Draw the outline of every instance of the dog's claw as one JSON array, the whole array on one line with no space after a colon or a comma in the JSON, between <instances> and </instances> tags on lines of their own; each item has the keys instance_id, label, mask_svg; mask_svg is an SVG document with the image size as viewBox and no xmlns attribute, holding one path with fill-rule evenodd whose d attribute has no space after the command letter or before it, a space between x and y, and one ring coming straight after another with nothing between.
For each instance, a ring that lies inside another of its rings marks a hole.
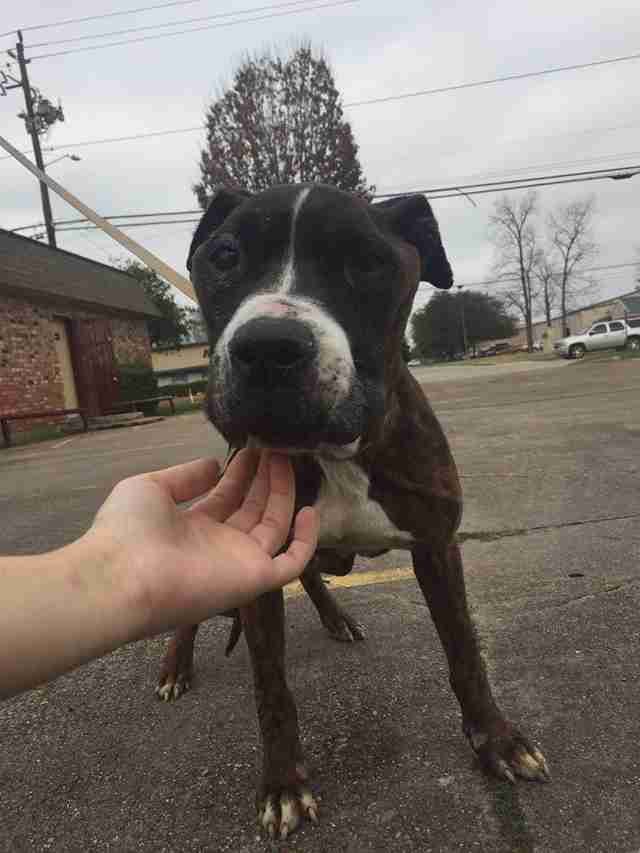
<instances>
[{"instance_id":1,"label":"dog's claw","mask_svg":"<svg viewBox=\"0 0 640 853\"><path fill-rule=\"evenodd\" d=\"M523 778L538 781L549 781L551 777L548 768L545 758L537 748L533 748L529 750L521 748L515 753L511 763L516 773Z\"/></svg>"},{"instance_id":2,"label":"dog's claw","mask_svg":"<svg viewBox=\"0 0 640 853\"><path fill-rule=\"evenodd\" d=\"M507 780L512 784L515 784L516 781L515 776L507 764L502 758L497 763L496 771L498 775L503 777Z\"/></svg>"},{"instance_id":3,"label":"dog's claw","mask_svg":"<svg viewBox=\"0 0 640 853\"><path fill-rule=\"evenodd\" d=\"M291 832L295 830L299 822L298 810L296 802L293 798L283 795L281 798L281 810L280 833L280 839L285 840Z\"/></svg>"},{"instance_id":4,"label":"dog's claw","mask_svg":"<svg viewBox=\"0 0 640 853\"><path fill-rule=\"evenodd\" d=\"M350 643L354 642L363 641L366 637L366 631L363 625L354 621L345 614L341 614L340 618L330 623L326 623L327 629L331 638L340 642Z\"/></svg>"},{"instance_id":5,"label":"dog's claw","mask_svg":"<svg viewBox=\"0 0 640 853\"><path fill-rule=\"evenodd\" d=\"M517 777L534 781L546 782L550 780L550 773L545 759L541 751L530 743L513 725L501 720L497 726L491 727L488 731L468 730L468 737L482 764L497 777L515 783Z\"/></svg>"},{"instance_id":6,"label":"dog's claw","mask_svg":"<svg viewBox=\"0 0 640 853\"><path fill-rule=\"evenodd\" d=\"M551 775L549 770L548 765L544 756L537 748L534 748L532 755L536 762L538 763L539 771L543 776L546 781L551 781Z\"/></svg>"},{"instance_id":7,"label":"dog's claw","mask_svg":"<svg viewBox=\"0 0 640 853\"><path fill-rule=\"evenodd\" d=\"M175 682L169 680L156 686L155 692L159 699L165 702L176 700L190 689L190 681L179 679Z\"/></svg>"},{"instance_id":8,"label":"dog's claw","mask_svg":"<svg viewBox=\"0 0 640 853\"><path fill-rule=\"evenodd\" d=\"M294 793L284 791L279 795L269 795L264 802L258 813L258 823L272 840L277 837L285 841L300 825L301 817L306 816L314 823L318 823L317 806L310 791L306 788L300 788Z\"/></svg>"},{"instance_id":9,"label":"dog's claw","mask_svg":"<svg viewBox=\"0 0 640 853\"><path fill-rule=\"evenodd\" d=\"M300 801L304 815L305 813L313 823L318 823L318 807L309 789L303 787L300 792Z\"/></svg>"}]
</instances>

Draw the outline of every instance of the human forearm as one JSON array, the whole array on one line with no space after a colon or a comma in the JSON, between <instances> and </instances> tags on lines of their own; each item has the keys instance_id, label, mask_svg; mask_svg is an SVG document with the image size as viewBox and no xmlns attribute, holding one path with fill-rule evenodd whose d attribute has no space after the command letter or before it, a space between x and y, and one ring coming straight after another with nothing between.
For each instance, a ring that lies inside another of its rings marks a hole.
<instances>
[{"instance_id":1,"label":"human forearm","mask_svg":"<svg viewBox=\"0 0 640 853\"><path fill-rule=\"evenodd\" d=\"M143 608L136 598L122 553L116 543L92 530L77 541L59 550L44 555L0 558L0 594L2 598L2 619L0 623L0 697L6 697L38 685L105 653L140 635L143 630Z\"/></svg>"},{"instance_id":2,"label":"human forearm","mask_svg":"<svg viewBox=\"0 0 640 853\"><path fill-rule=\"evenodd\" d=\"M56 552L28 557L0 557L0 698L38 685L130 641L183 624L194 624L214 614L246 603L267 590L282 586L299 575L317 547L318 518L309 507L294 515L295 486L292 467L286 457L240 451L219 480L216 460L202 459L157 472L133 477L119 483L100 509L89 532L78 541ZM292 528L293 532L286 550L282 550Z\"/></svg>"}]
</instances>

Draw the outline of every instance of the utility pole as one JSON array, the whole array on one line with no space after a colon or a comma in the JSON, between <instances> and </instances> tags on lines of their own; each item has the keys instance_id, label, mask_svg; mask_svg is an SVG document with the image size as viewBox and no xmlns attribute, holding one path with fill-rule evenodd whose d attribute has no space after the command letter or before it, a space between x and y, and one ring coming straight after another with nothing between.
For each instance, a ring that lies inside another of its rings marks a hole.
<instances>
[{"instance_id":1,"label":"utility pole","mask_svg":"<svg viewBox=\"0 0 640 853\"><path fill-rule=\"evenodd\" d=\"M7 53L18 62L20 70L20 80L8 72L0 71L0 95L6 95L8 90L22 88L24 96L26 111L18 114L25 122L26 129L31 138L36 163L41 172L45 170L40 143L39 134L44 132L57 121L64 121L64 115L61 106L56 107L37 90L31 87L28 76L27 65L30 61L24 57L24 45L22 32L17 30L18 40L15 51L9 49ZM43 212L49 245L56 248L56 238L48 187L46 183L40 180L40 188Z\"/></svg>"},{"instance_id":2,"label":"utility pole","mask_svg":"<svg viewBox=\"0 0 640 853\"><path fill-rule=\"evenodd\" d=\"M32 92L28 78L27 65L30 60L26 60L24 56L24 48L22 32L18 30L18 42L16 46L16 56L20 69L22 87L24 95L26 111L25 124L31 137L36 165L40 170L45 171L33 102ZM45 224L49 245L55 248L57 244L48 187L45 183L40 181L40 190Z\"/></svg>"},{"instance_id":3,"label":"utility pole","mask_svg":"<svg viewBox=\"0 0 640 853\"><path fill-rule=\"evenodd\" d=\"M456 285L459 293L461 309L461 321L462 327L463 347L463 351L466 356L468 345L467 340L466 321L465 316L464 295L462 291L464 285ZM474 350L475 353L475 347Z\"/></svg>"}]
</instances>

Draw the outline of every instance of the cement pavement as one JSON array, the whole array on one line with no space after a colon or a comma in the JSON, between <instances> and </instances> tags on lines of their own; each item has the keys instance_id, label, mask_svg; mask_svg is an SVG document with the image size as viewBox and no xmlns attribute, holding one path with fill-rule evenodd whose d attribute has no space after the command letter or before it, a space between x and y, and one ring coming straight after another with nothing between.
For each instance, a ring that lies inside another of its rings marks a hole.
<instances>
[{"instance_id":1,"label":"cement pavement","mask_svg":"<svg viewBox=\"0 0 640 853\"><path fill-rule=\"evenodd\" d=\"M456 366L454 376L428 372L429 394L447 429L460 469L466 497L462 536L469 590L498 701L542 746L554 776L550 785L498 783L481 773L461 733L458 708L448 686L445 660L404 552L359 562L355 574L331 582L340 601L368 626L367 642L346 646L329 640L305 596L288 596L288 670L321 809L320 825L306 827L280 848L301 851L491 851L529 853L638 853L640 846L640 361L614 361L590 365L588 359L538 370L489 374ZM223 658L229 622L215 619L202 628L196 653L197 679L191 692L171 706L156 701L152 695L163 639L142 641L0 706L0 851L261 851L268 845L258 837L253 808L253 785L260 757L247 652L241 642L231 658ZM83 531L112 484L125 475L225 450L198 414L146 426L0 452L0 551L25 553L61 545Z\"/></svg>"}]
</instances>

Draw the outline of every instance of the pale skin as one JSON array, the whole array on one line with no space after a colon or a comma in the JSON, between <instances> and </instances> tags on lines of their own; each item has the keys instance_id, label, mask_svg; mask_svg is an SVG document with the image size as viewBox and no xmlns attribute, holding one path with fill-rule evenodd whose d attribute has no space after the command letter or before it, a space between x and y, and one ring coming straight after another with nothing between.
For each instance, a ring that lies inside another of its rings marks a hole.
<instances>
[{"instance_id":1,"label":"pale skin","mask_svg":"<svg viewBox=\"0 0 640 853\"><path fill-rule=\"evenodd\" d=\"M307 506L294 517L295 484L290 461L283 455L245 450L238 453L220 480L218 462L204 459L124 480L113 489L85 536L59 550L41 555L0 558L0 697L7 697L38 685L124 644L184 624L195 624L221 611L235 608L298 577L314 553L318 531L317 513ZM294 522L289 545L283 550ZM192 502L186 509L179 504Z\"/></svg>"}]
</instances>

